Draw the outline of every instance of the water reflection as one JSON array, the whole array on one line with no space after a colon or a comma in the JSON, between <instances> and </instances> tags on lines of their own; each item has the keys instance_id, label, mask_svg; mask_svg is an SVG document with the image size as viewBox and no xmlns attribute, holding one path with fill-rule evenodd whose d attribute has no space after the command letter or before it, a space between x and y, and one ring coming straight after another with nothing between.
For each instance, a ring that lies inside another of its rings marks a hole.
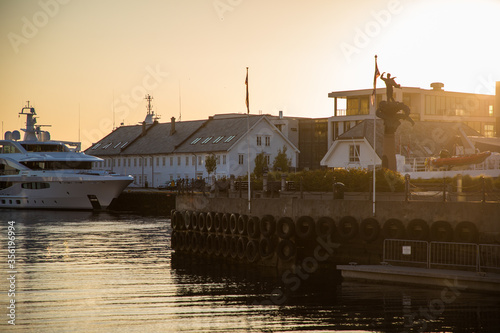
<instances>
[{"instance_id":1,"label":"water reflection","mask_svg":"<svg viewBox=\"0 0 500 333\"><path fill-rule=\"evenodd\" d=\"M112 332L116 331L139 332L328 331L376 331L387 332L416 331L491 332L500 331L498 295L478 294L459 289L459 294L451 301L453 294L443 294L442 290L350 283L340 283L333 272L303 279L298 290L292 290L280 271L225 264L221 262L176 255L170 251L170 228L168 219L108 213L28 211L0 211L1 234L6 236L6 220L16 220L17 269L16 282L16 329L20 331L47 332ZM5 293L8 288L4 278L0 283L2 304L7 304ZM6 258L6 242L2 240L0 247L2 257ZM0 267L3 277L7 270L5 260Z\"/></svg>"}]
</instances>

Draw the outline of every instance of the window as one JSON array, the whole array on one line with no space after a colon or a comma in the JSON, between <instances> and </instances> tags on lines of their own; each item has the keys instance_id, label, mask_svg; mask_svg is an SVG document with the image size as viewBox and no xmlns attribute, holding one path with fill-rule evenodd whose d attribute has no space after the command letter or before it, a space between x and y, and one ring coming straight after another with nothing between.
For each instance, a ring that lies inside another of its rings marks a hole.
<instances>
[{"instance_id":1,"label":"window","mask_svg":"<svg viewBox=\"0 0 500 333\"><path fill-rule=\"evenodd\" d=\"M221 155L217 155L216 158L216 164L219 165L220 165L220 159L221 161L220 156Z\"/></svg>"},{"instance_id":2,"label":"window","mask_svg":"<svg viewBox=\"0 0 500 333\"><path fill-rule=\"evenodd\" d=\"M270 142L271 138L270 136L266 136L265 139L265 146L270 146Z\"/></svg>"},{"instance_id":3,"label":"window","mask_svg":"<svg viewBox=\"0 0 500 333\"><path fill-rule=\"evenodd\" d=\"M190 143L193 145L200 141L201 139L201 137L199 137L195 139Z\"/></svg>"},{"instance_id":4,"label":"window","mask_svg":"<svg viewBox=\"0 0 500 333\"><path fill-rule=\"evenodd\" d=\"M262 138L261 136L257 136L256 140L257 138L256 144L257 142L257 146L261 146L262 144Z\"/></svg>"},{"instance_id":5,"label":"window","mask_svg":"<svg viewBox=\"0 0 500 333\"><path fill-rule=\"evenodd\" d=\"M143 158L139 158L139 167L141 167L143 163Z\"/></svg>"},{"instance_id":6,"label":"window","mask_svg":"<svg viewBox=\"0 0 500 333\"><path fill-rule=\"evenodd\" d=\"M193 166L196 165L196 156L192 156L192 164Z\"/></svg>"},{"instance_id":7,"label":"window","mask_svg":"<svg viewBox=\"0 0 500 333\"><path fill-rule=\"evenodd\" d=\"M181 156L178 156L177 159L177 165L180 166L181 164Z\"/></svg>"},{"instance_id":8,"label":"window","mask_svg":"<svg viewBox=\"0 0 500 333\"><path fill-rule=\"evenodd\" d=\"M121 160L122 159L118 158L118 165L116 166L120 167L121 165Z\"/></svg>"},{"instance_id":9,"label":"window","mask_svg":"<svg viewBox=\"0 0 500 333\"><path fill-rule=\"evenodd\" d=\"M131 158L128 158L128 167L132 166L131 165Z\"/></svg>"},{"instance_id":10,"label":"window","mask_svg":"<svg viewBox=\"0 0 500 333\"><path fill-rule=\"evenodd\" d=\"M226 155L223 155L223 165L227 164L226 163Z\"/></svg>"},{"instance_id":11,"label":"window","mask_svg":"<svg viewBox=\"0 0 500 333\"><path fill-rule=\"evenodd\" d=\"M120 142L116 144L113 148L115 149L123 142Z\"/></svg>"},{"instance_id":12,"label":"window","mask_svg":"<svg viewBox=\"0 0 500 333\"><path fill-rule=\"evenodd\" d=\"M488 115L490 116L494 116L493 105L489 105L489 111Z\"/></svg>"},{"instance_id":13,"label":"window","mask_svg":"<svg viewBox=\"0 0 500 333\"><path fill-rule=\"evenodd\" d=\"M170 157L169 162L170 166L173 166L173 157Z\"/></svg>"},{"instance_id":14,"label":"window","mask_svg":"<svg viewBox=\"0 0 500 333\"><path fill-rule=\"evenodd\" d=\"M156 159L156 166L159 166L160 162L160 158L158 156Z\"/></svg>"},{"instance_id":15,"label":"window","mask_svg":"<svg viewBox=\"0 0 500 333\"><path fill-rule=\"evenodd\" d=\"M493 124L484 124L484 136L487 137L495 137L495 125Z\"/></svg>"},{"instance_id":16,"label":"window","mask_svg":"<svg viewBox=\"0 0 500 333\"><path fill-rule=\"evenodd\" d=\"M226 139L224 142L227 143L231 141L231 140L236 136L232 135L227 138Z\"/></svg>"},{"instance_id":17,"label":"window","mask_svg":"<svg viewBox=\"0 0 500 333\"><path fill-rule=\"evenodd\" d=\"M244 161L244 156L243 154L239 154L238 158L239 156L239 159L238 164L241 165L243 165Z\"/></svg>"},{"instance_id":18,"label":"window","mask_svg":"<svg viewBox=\"0 0 500 333\"><path fill-rule=\"evenodd\" d=\"M202 144L206 144L214 137L211 136L209 137L207 137L204 141L203 139Z\"/></svg>"},{"instance_id":19,"label":"window","mask_svg":"<svg viewBox=\"0 0 500 333\"><path fill-rule=\"evenodd\" d=\"M166 164L166 157L162 157L162 165L165 166Z\"/></svg>"},{"instance_id":20,"label":"window","mask_svg":"<svg viewBox=\"0 0 500 333\"><path fill-rule=\"evenodd\" d=\"M92 149L93 150L97 149L101 144L102 143L98 143L95 145L94 146Z\"/></svg>"},{"instance_id":21,"label":"window","mask_svg":"<svg viewBox=\"0 0 500 333\"><path fill-rule=\"evenodd\" d=\"M112 143L111 142L102 147L102 149L107 149Z\"/></svg>"},{"instance_id":22,"label":"window","mask_svg":"<svg viewBox=\"0 0 500 333\"><path fill-rule=\"evenodd\" d=\"M359 113L360 106L359 105L359 99L356 97L352 97L354 98L348 98L347 101L347 109L346 114L349 115L358 115Z\"/></svg>"},{"instance_id":23,"label":"window","mask_svg":"<svg viewBox=\"0 0 500 333\"><path fill-rule=\"evenodd\" d=\"M22 188L29 189L45 189L50 188L50 184L49 183L37 182L33 182L29 183L22 183L21 186Z\"/></svg>"},{"instance_id":24,"label":"window","mask_svg":"<svg viewBox=\"0 0 500 333\"><path fill-rule=\"evenodd\" d=\"M266 154L265 157L266 164L269 166L270 164L270 155Z\"/></svg>"},{"instance_id":25,"label":"window","mask_svg":"<svg viewBox=\"0 0 500 333\"><path fill-rule=\"evenodd\" d=\"M369 114L369 99L368 97L364 98L360 98L360 110L359 114Z\"/></svg>"},{"instance_id":26,"label":"window","mask_svg":"<svg viewBox=\"0 0 500 333\"><path fill-rule=\"evenodd\" d=\"M350 145L349 148L349 162L352 163L359 163L360 160L359 159L360 146L358 145Z\"/></svg>"},{"instance_id":27,"label":"window","mask_svg":"<svg viewBox=\"0 0 500 333\"><path fill-rule=\"evenodd\" d=\"M225 136L220 136L216 138L213 142L213 143L217 143L223 139L224 137Z\"/></svg>"},{"instance_id":28,"label":"window","mask_svg":"<svg viewBox=\"0 0 500 333\"><path fill-rule=\"evenodd\" d=\"M120 148L123 149L128 143L128 141L124 143Z\"/></svg>"},{"instance_id":29,"label":"window","mask_svg":"<svg viewBox=\"0 0 500 333\"><path fill-rule=\"evenodd\" d=\"M134 167L137 167L137 158L134 158Z\"/></svg>"},{"instance_id":30,"label":"window","mask_svg":"<svg viewBox=\"0 0 500 333\"><path fill-rule=\"evenodd\" d=\"M198 156L198 165L201 165L202 163L202 156Z\"/></svg>"},{"instance_id":31,"label":"window","mask_svg":"<svg viewBox=\"0 0 500 333\"><path fill-rule=\"evenodd\" d=\"M187 155L185 158L185 165L188 166L189 166L189 158Z\"/></svg>"}]
</instances>

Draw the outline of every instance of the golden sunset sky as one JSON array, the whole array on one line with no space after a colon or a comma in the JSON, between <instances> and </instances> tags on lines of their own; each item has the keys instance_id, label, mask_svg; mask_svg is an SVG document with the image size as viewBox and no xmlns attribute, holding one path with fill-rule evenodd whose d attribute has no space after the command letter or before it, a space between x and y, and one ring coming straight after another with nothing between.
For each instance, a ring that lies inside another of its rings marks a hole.
<instances>
[{"instance_id":1,"label":"golden sunset sky","mask_svg":"<svg viewBox=\"0 0 500 333\"><path fill-rule=\"evenodd\" d=\"M3 133L24 127L24 119L17 116L28 99L37 110L39 124L50 124L52 139L82 142L84 148L108 134L114 124L136 124L145 118L145 93L152 94L155 111L161 116L160 122L166 122L182 113L182 120L205 119L215 113L245 113L245 68L249 66L250 100L251 113L277 114L280 109L288 116L325 117L332 115L333 103L327 96L330 91L371 88L376 54L380 71L390 72L402 86L429 88L430 82L444 82L445 90L494 94L494 81L500 80L500 45L497 38L500 31L500 0L309 0L27 0L0 0L0 115Z\"/></svg>"}]
</instances>

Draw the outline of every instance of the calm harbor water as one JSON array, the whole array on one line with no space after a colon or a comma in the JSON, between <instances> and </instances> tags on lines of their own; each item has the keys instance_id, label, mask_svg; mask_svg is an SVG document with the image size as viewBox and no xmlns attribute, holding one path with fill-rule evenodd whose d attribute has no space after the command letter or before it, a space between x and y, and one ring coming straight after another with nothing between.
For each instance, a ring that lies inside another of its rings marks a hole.
<instances>
[{"instance_id":1,"label":"calm harbor water","mask_svg":"<svg viewBox=\"0 0 500 333\"><path fill-rule=\"evenodd\" d=\"M37 211L0 211L1 291L0 299L2 311L0 331L41 332L280 332L288 331L309 332L325 331L392 332L444 331L455 332L500 332L500 295L469 293L464 285L449 290L339 282L332 275L302 280L296 292L287 291L281 273L234 266L176 256L170 249L170 221L166 218L104 213ZM8 221L13 221L11 230L15 231L15 267L8 267ZM15 326L9 324L11 311L8 307L15 300ZM14 287L15 295L9 293Z\"/></svg>"}]
</instances>

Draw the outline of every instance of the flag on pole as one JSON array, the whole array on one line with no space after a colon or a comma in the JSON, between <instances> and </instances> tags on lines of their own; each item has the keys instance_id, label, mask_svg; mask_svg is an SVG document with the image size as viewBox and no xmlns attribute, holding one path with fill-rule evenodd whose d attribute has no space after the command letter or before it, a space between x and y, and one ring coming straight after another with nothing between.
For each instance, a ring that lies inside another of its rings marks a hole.
<instances>
[{"instance_id":1,"label":"flag on pole","mask_svg":"<svg viewBox=\"0 0 500 333\"><path fill-rule=\"evenodd\" d=\"M375 69L373 85L373 89L371 97L371 104L374 105L375 105L376 89L376 83L377 79L380 75L380 74L377 63L377 55L375 55Z\"/></svg>"},{"instance_id":2,"label":"flag on pole","mask_svg":"<svg viewBox=\"0 0 500 333\"><path fill-rule=\"evenodd\" d=\"M249 99L248 82L248 67L246 67L246 77L245 81L246 89L246 100L247 112L249 115Z\"/></svg>"}]
</instances>

